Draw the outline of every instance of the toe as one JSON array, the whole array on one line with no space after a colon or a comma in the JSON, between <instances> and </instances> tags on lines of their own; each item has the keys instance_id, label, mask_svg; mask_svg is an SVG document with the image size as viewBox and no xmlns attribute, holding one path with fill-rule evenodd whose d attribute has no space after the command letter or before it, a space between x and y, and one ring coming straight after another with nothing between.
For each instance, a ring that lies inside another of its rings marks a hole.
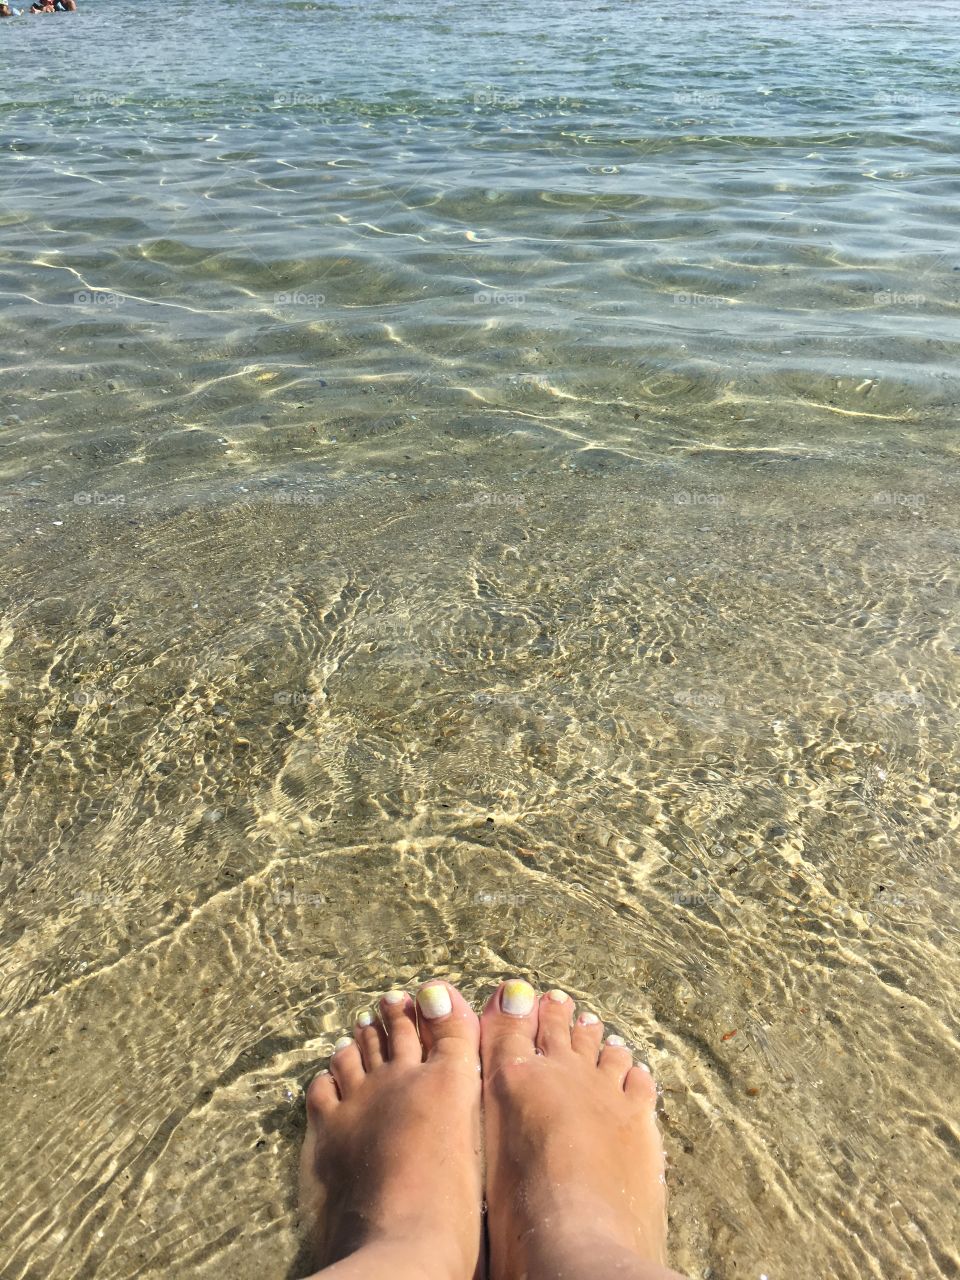
<instances>
[{"instance_id":1,"label":"toe","mask_svg":"<svg viewBox=\"0 0 960 1280\"><path fill-rule=\"evenodd\" d=\"M363 1079L365 1074L359 1047L351 1036L343 1036L336 1042L333 1055L330 1061L330 1070L336 1082L341 1098L347 1098L357 1087Z\"/></svg>"},{"instance_id":2,"label":"toe","mask_svg":"<svg viewBox=\"0 0 960 1280\"><path fill-rule=\"evenodd\" d=\"M587 1011L579 1015L574 1026L571 1039L574 1051L596 1065L603 1033L603 1024L595 1013Z\"/></svg>"},{"instance_id":3,"label":"toe","mask_svg":"<svg viewBox=\"0 0 960 1280\"><path fill-rule=\"evenodd\" d=\"M575 1009L572 999L563 990L553 989L540 998L539 1009L536 1045L544 1054L549 1055L571 1051L571 1023Z\"/></svg>"},{"instance_id":4,"label":"toe","mask_svg":"<svg viewBox=\"0 0 960 1280\"><path fill-rule=\"evenodd\" d=\"M631 1068L627 1074L624 1085L624 1089L628 1096L648 1105L652 1108L656 1105L657 1094L655 1084L651 1073L646 1064L641 1064Z\"/></svg>"},{"instance_id":5,"label":"toe","mask_svg":"<svg viewBox=\"0 0 960 1280\"><path fill-rule=\"evenodd\" d=\"M506 1062L521 1062L534 1057L539 1013L536 992L530 984L520 978L503 982L492 995L481 1016L481 1051L485 1074L490 1078Z\"/></svg>"},{"instance_id":6,"label":"toe","mask_svg":"<svg viewBox=\"0 0 960 1280\"><path fill-rule=\"evenodd\" d=\"M626 1077L633 1064L632 1052L626 1047L624 1039L617 1035L611 1035L605 1042L601 1050L598 1067L600 1071L609 1076L622 1088Z\"/></svg>"},{"instance_id":7,"label":"toe","mask_svg":"<svg viewBox=\"0 0 960 1280\"><path fill-rule=\"evenodd\" d=\"M407 992L392 989L380 1000L380 1011L387 1038L387 1051L389 1059L404 1064L422 1062L423 1049L417 1029L414 1002Z\"/></svg>"},{"instance_id":8,"label":"toe","mask_svg":"<svg viewBox=\"0 0 960 1280\"><path fill-rule=\"evenodd\" d=\"M386 1033L376 1017L369 1011L364 1011L359 1015L354 1032L354 1037L359 1047L364 1068L368 1072L381 1065L386 1057Z\"/></svg>"},{"instance_id":9,"label":"toe","mask_svg":"<svg viewBox=\"0 0 960 1280\"><path fill-rule=\"evenodd\" d=\"M306 1098L307 1113L309 1122L315 1124L325 1118L339 1104L339 1096L335 1082L329 1071L324 1071L316 1076L307 1089Z\"/></svg>"},{"instance_id":10,"label":"toe","mask_svg":"<svg viewBox=\"0 0 960 1280\"><path fill-rule=\"evenodd\" d=\"M428 1061L435 1057L457 1057L472 1065L478 1063L479 1022L476 1014L456 988L440 979L424 984L418 993L416 1001L421 1039Z\"/></svg>"}]
</instances>

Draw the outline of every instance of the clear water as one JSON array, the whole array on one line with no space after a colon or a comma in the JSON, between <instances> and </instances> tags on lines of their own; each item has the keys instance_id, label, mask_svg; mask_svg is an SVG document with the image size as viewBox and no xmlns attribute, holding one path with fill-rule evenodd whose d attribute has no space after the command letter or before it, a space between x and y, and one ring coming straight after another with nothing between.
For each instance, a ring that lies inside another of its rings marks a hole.
<instances>
[{"instance_id":1,"label":"clear water","mask_svg":"<svg viewBox=\"0 0 960 1280\"><path fill-rule=\"evenodd\" d=\"M83 0L80 15L0 23L4 75L0 183L0 1056L3 1066L0 1274L6 1277L285 1277L294 1265L299 1092L344 1026L386 986L442 973L478 999L506 972L573 991L634 1044L662 1081L676 1266L701 1279L957 1276L953 1185L960 1134L956 1091L958 615L959 16L954 4L745 5L344 3L210 6Z\"/></svg>"}]
</instances>

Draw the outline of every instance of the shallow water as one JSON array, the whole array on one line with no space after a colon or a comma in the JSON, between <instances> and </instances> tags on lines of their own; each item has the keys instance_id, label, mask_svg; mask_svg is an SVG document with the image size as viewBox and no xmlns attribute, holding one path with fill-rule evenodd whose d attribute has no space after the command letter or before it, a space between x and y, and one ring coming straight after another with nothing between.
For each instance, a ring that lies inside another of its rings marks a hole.
<instances>
[{"instance_id":1,"label":"shallow water","mask_svg":"<svg viewBox=\"0 0 960 1280\"><path fill-rule=\"evenodd\" d=\"M350 1020L386 986L444 974L480 1000L504 973L567 988L631 1041L662 1082L675 1265L699 1279L955 1276L956 1075L958 695L959 22L953 5L682 6L357 3L137 7L85 2L81 15L2 23L6 77L0 197L0 933L2 1277L288 1276L296 1252L294 1171L305 1083Z\"/></svg>"}]
</instances>

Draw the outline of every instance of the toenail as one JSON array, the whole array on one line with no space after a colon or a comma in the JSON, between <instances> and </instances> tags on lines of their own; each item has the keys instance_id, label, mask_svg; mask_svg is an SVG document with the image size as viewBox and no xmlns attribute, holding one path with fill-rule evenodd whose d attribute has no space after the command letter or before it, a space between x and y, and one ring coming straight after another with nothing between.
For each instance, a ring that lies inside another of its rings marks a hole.
<instances>
[{"instance_id":1,"label":"toenail","mask_svg":"<svg viewBox=\"0 0 960 1280\"><path fill-rule=\"evenodd\" d=\"M549 999L554 1002L561 1003L566 1002L568 998L567 993L559 989L550 989L547 994Z\"/></svg>"},{"instance_id":2,"label":"toenail","mask_svg":"<svg viewBox=\"0 0 960 1280\"><path fill-rule=\"evenodd\" d=\"M606 1041L607 1046L616 1048L625 1047L626 1042L623 1037L614 1034L609 1036Z\"/></svg>"},{"instance_id":3,"label":"toenail","mask_svg":"<svg viewBox=\"0 0 960 1280\"><path fill-rule=\"evenodd\" d=\"M429 1019L436 1019L449 1015L452 1011L452 1004L449 992L442 983L434 983L423 988L418 994L417 1003L424 1016Z\"/></svg>"},{"instance_id":4,"label":"toenail","mask_svg":"<svg viewBox=\"0 0 960 1280\"><path fill-rule=\"evenodd\" d=\"M598 1016L590 1012L584 1012L578 1019L581 1026L596 1025L599 1021Z\"/></svg>"},{"instance_id":5,"label":"toenail","mask_svg":"<svg viewBox=\"0 0 960 1280\"><path fill-rule=\"evenodd\" d=\"M335 1042L334 1049L335 1053L340 1051L353 1044L353 1039L349 1036L342 1036Z\"/></svg>"},{"instance_id":6,"label":"toenail","mask_svg":"<svg viewBox=\"0 0 960 1280\"><path fill-rule=\"evenodd\" d=\"M652 1074L651 1069L648 1064L644 1062L639 1062L639 1067L648 1074Z\"/></svg>"},{"instance_id":7,"label":"toenail","mask_svg":"<svg viewBox=\"0 0 960 1280\"><path fill-rule=\"evenodd\" d=\"M389 1004L393 1005L401 1003L405 998L406 992L399 989L392 989L385 994L383 998Z\"/></svg>"},{"instance_id":8,"label":"toenail","mask_svg":"<svg viewBox=\"0 0 960 1280\"><path fill-rule=\"evenodd\" d=\"M532 1011L536 996L534 989L529 983L520 979L514 979L504 983L501 995L501 1011L514 1016L525 1016Z\"/></svg>"},{"instance_id":9,"label":"toenail","mask_svg":"<svg viewBox=\"0 0 960 1280\"><path fill-rule=\"evenodd\" d=\"M373 1021L373 1015L368 1011L364 1011L357 1017L357 1024L362 1027L368 1027L372 1025Z\"/></svg>"}]
</instances>

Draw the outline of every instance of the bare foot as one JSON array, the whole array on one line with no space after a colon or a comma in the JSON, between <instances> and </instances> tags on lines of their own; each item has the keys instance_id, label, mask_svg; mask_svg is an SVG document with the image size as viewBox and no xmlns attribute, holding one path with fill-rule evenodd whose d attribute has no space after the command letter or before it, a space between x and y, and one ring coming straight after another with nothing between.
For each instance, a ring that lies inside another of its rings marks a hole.
<instances>
[{"instance_id":1,"label":"bare foot","mask_svg":"<svg viewBox=\"0 0 960 1280\"><path fill-rule=\"evenodd\" d=\"M325 1269L325 1280L383 1276L393 1280L470 1280L480 1257L482 1187L480 1137L479 1025L476 1015L453 986L435 980L421 989L415 1002L404 992L389 992L379 1003L380 1020L363 1014L351 1038L340 1039L327 1072L314 1079L307 1093L308 1128L301 1159L301 1198L314 1268Z\"/></svg>"},{"instance_id":2,"label":"bare foot","mask_svg":"<svg viewBox=\"0 0 960 1280\"><path fill-rule=\"evenodd\" d=\"M603 1026L593 1014L581 1014L574 1024L574 1002L557 990L539 998L530 984L516 979L500 985L480 1017L487 1168L488 1224L491 1280L604 1280L613 1274L626 1280L665 1280L676 1275L666 1269L666 1197L663 1150L655 1118L655 1088L648 1070L634 1065L620 1037L610 1037L601 1049Z\"/></svg>"}]
</instances>

